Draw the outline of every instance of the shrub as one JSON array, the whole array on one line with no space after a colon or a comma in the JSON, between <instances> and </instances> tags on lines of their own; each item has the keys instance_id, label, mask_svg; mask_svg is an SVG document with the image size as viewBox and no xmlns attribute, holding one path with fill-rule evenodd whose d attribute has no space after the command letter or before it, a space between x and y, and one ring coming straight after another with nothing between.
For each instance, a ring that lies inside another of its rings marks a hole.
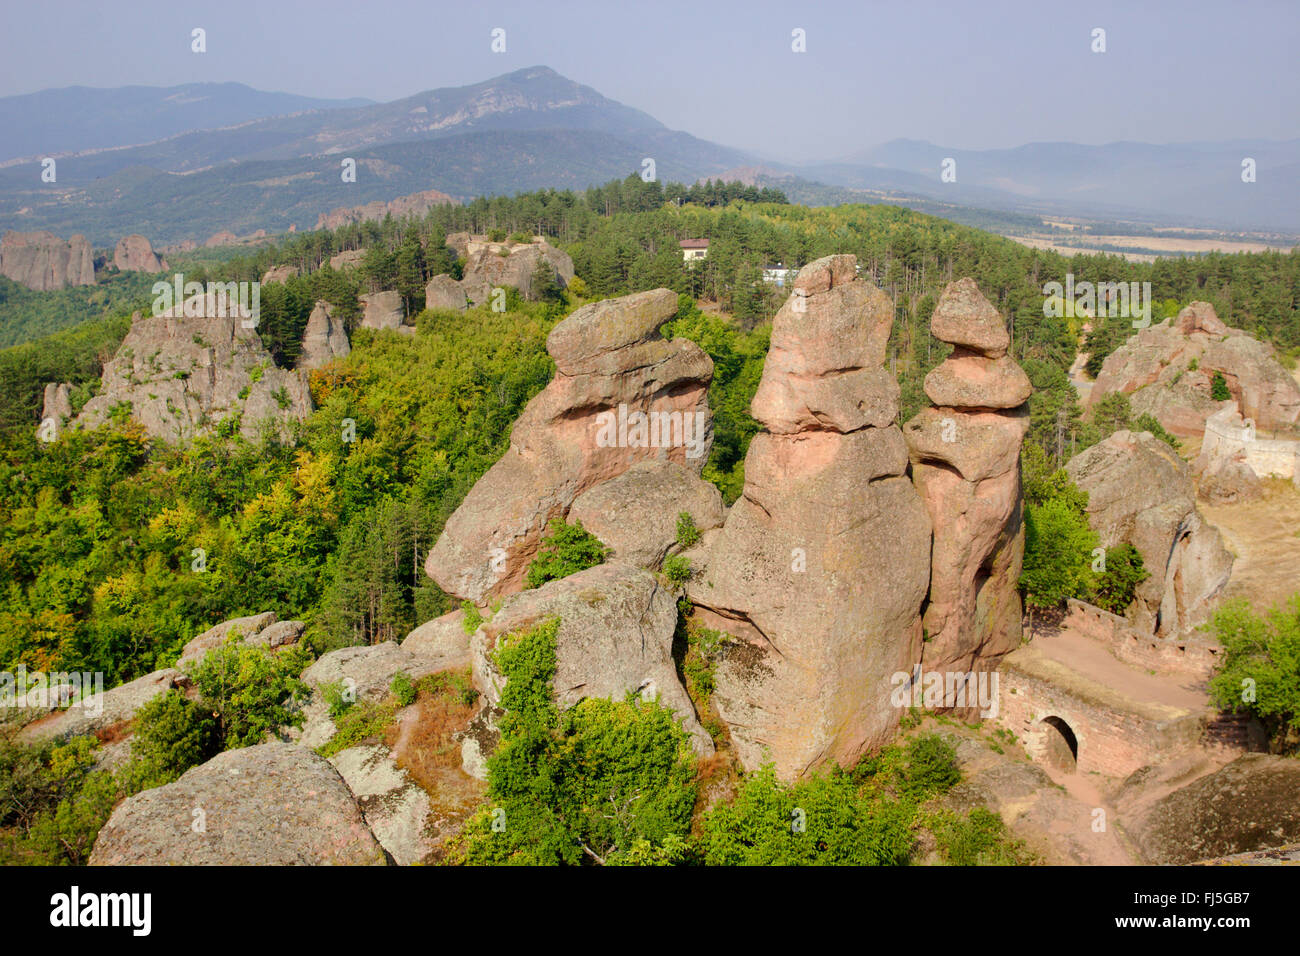
<instances>
[{"instance_id":1,"label":"shrub","mask_svg":"<svg viewBox=\"0 0 1300 956\"><path fill-rule=\"evenodd\" d=\"M676 526L676 539L679 546L686 549L692 546L699 540L701 533L695 523L691 514L686 511L681 511L678 516Z\"/></svg>"},{"instance_id":2,"label":"shrub","mask_svg":"<svg viewBox=\"0 0 1300 956\"><path fill-rule=\"evenodd\" d=\"M1220 371L1215 371L1214 375L1211 382L1211 398L1215 401L1222 401L1230 399L1232 397L1225 378Z\"/></svg>"},{"instance_id":3,"label":"shrub","mask_svg":"<svg viewBox=\"0 0 1300 956\"><path fill-rule=\"evenodd\" d=\"M602 563L609 551L598 539L583 528L581 520L570 526L557 518L550 525L550 535L543 539L538 553L526 572L526 588L536 588L549 581L562 578Z\"/></svg>"},{"instance_id":4,"label":"shrub","mask_svg":"<svg viewBox=\"0 0 1300 956\"><path fill-rule=\"evenodd\" d=\"M400 707L406 707L414 703L418 695L417 687L407 673L400 671L393 675L390 687L390 691Z\"/></svg>"},{"instance_id":5,"label":"shrub","mask_svg":"<svg viewBox=\"0 0 1300 956\"><path fill-rule=\"evenodd\" d=\"M928 734L916 738L907 745L900 783L903 791L912 797L923 798L945 793L961 780L954 749L936 734Z\"/></svg>"},{"instance_id":6,"label":"shrub","mask_svg":"<svg viewBox=\"0 0 1300 956\"><path fill-rule=\"evenodd\" d=\"M975 807L964 817L952 813L944 814L935 821L933 829L940 852L948 863L959 866L992 865L1015 865L1023 862L1020 842L1011 839L1000 816L984 807Z\"/></svg>"},{"instance_id":7,"label":"shrub","mask_svg":"<svg viewBox=\"0 0 1300 956\"><path fill-rule=\"evenodd\" d=\"M1099 573L1093 591L1093 602L1104 609L1116 614L1123 614L1134 599L1136 588L1151 575L1144 567L1141 555L1131 544L1124 543L1107 551L1105 558L1105 571Z\"/></svg>"},{"instance_id":8,"label":"shrub","mask_svg":"<svg viewBox=\"0 0 1300 956\"><path fill-rule=\"evenodd\" d=\"M472 635L479 627L483 623L483 618L477 607L470 600L464 600L461 604L461 609L464 615L462 621L462 627L466 634Z\"/></svg>"},{"instance_id":9,"label":"shrub","mask_svg":"<svg viewBox=\"0 0 1300 956\"><path fill-rule=\"evenodd\" d=\"M689 559L678 554L665 559L662 570L664 575L672 585L679 586L686 584L692 576L692 569Z\"/></svg>"},{"instance_id":10,"label":"shrub","mask_svg":"<svg viewBox=\"0 0 1300 956\"><path fill-rule=\"evenodd\" d=\"M684 856L696 794L694 759L687 736L672 713L654 702L589 698L560 714L550 685L556 669L557 618L551 618L525 633L505 636L496 651L496 662L506 680L501 696L500 744L488 761L490 810L482 811L467 824L464 851L467 862L551 864L665 862Z\"/></svg>"},{"instance_id":11,"label":"shrub","mask_svg":"<svg viewBox=\"0 0 1300 956\"><path fill-rule=\"evenodd\" d=\"M1300 753L1300 596L1293 595L1285 606L1275 607L1263 615L1254 614L1244 598L1226 603L1214 614L1207 628L1225 648L1219 672L1209 683L1211 698L1224 711L1251 714L1261 721L1270 735L1270 749L1276 753Z\"/></svg>"},{"instance_id":12,"label":"shrub","mask_svg":"<svg viewBox=\"0 0 1300 956\"><path fill-rule=\"evenodd\" d=\"M327 706L330 718L336 721L356 702L348 696L344 682L340 680L326 683L321 686L320 690L323 700Z\"/></svg>"},{"instance_id":13,"label":"shrub","mask_svg":"<svg viewBox=\"0 0 1300 956\"><path fill-rule=\"evenodd\" d=\"M381 704L363 699L347 709L342 716L335 721L336 731L327 743L316 749L319 754L327 758L372 738L382 736L394 719L396 707L386 704Z\"/></svg>"},{"instance_id":14,"label":"shrub","mask_svg":"<svg viewBox=\"0 0 1300 956\"><path fill-rule=\"evenodd\" d=\"M264 648L239 644L237 635L223 645L210 651L193 669L191 676L205 707L212 708L225 750L261 743L268 733L278 732L283 726L296 726L302 722L302 714L289 706L295 695L305 692L306 688L298 678L308 658L302 650L295 648L273 653Z\"/></svg>"},{"instance_id":15,"label":"shrub","mask_svg":"<svg viewBox=\"0 0 1300 956\"><path fill-rule=\"evenodd\" d=\"M171 690L152 699L138 711L131 743L132 756L140 763L134 772L140 774L141 788L160 786L176 779L187 770L208 760L220 750L220 737L216 719L202 705L188 699L178 691Z\"/></svg>"}]
</instances>

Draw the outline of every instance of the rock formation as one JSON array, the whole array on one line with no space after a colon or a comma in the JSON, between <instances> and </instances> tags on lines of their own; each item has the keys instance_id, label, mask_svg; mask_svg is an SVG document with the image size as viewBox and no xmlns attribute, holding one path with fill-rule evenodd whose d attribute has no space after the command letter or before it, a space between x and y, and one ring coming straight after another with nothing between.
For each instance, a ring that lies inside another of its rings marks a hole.
<instances>
[{"instance_id":1,"label":"rock formation","mask_svg":"<svg viewBox=\"0 0 1300 956\"><path fill-rule=\"evenodd\" d=\"M765 429L752 440L746 460L744 490L714 542L705 573L690 584L688 593L703 621L734 636L717 665L714 702L747 769L772 761L780 778L791 779L831 760L845 765L891 737L901 713L889 703L891 674L909 671L921 655L921 607L929 579L930 519L907 474L907 449L896 423L899 387L882 367L892 323L892 303L883 292L856 276L855 256L830 256L805 266L794 281L793 293L774 319L770 351L751 410Z\"/></svg>"},{"instance_id":2,"label":"rock formation","mask_svg":"<svg viewBox=\"0 0 1300 956\"><path fill-rule=\"evenodd\" d=\"M1207 619L1230 576L1232 562L1217 528L1204 521L1198 511L1189 467L1169 445L1147 432L1137 433L1121 430L1071 459L1065 469L1079 488L1089 493L1088 520L1104 549L1127 543L1138 550L1151 577L1138 586L1130 617L1138 630L1161 637L1179 637Z\"/></svg>"},{"instance_id":3,"label":"rock formation","mask_svg":"<svg viewBox=\"0 0 1300 956\"><path fill-rule=\"evenodd\" d=\"M336 254L330 258L330 265L333 270L340 271L358 267L363 262L365 255L365 249L345 250Z\"/></svg>"},{"instance_id":4,"label":"rock formation","mask_svg":"<svg viewBox=\"0 0 1300 956\"><path fill-rule=\"evenodd\" d=\"M214 234L204 242L204 248L213 248L233 244L238 242L238 236L231 232L226 230L222 230Z\"/></svg>"},{"instance_id":5,"label":"rock formation","mask_svg":"<svg viewBox=\"0 0 1300 956\"><path fill-rule=\"evenodd\" d=\"M307 371L321 367L337 358L341 358L350 354L351 348L342 320L334 317L329 302L316 301L304 332L301 352L296 364L297 369Z\"/></svg>"},{"instance_id":6,"label":"rock formation","mask_svg":"<svg viewBox=\"0 0 1300 956\"><path fill-rule=\"evenodd\" d=\"M402 295L395 291L383 291L375 293L364 294L359 297L363 310L361 327L379 330L398 330L403 328L406 316Z\"/></svg>"},{"instance_id":7,"label":"rock formation","mask_svg":"<svg viewBox=\"0 0 1300 956\"><path fill-rule=\"evenodd\" d=\"M240 433L252 441L268 419L282 437L288 438L290 423L304 419L313 407L304 374L276 367L254 328L247 328L238 308L223 307L215 294L190 298L183 309L173 309L156 316L134 316L130 329L113 359L104 365L99 393L87 402L75 423L89 428L104 423L119 403L130 403L131 415L154 437L169 441L186 441L207 427L232 415L240 415Z\"/></svg>"},{"instance_id":8,"label":"rock formation","mask_svg":"<svg viewBox=\"0 0 1300 956\"><path fill-rule=\"evenodd\" d=\"M678 516L683 512L690 514L696 528L701 531L721 527L726 511L716 485L701 480L691 469L677 463L655 459L638 462L621 475L590 489L575 499L568 515L570 521L581 521L584 527L610 549L609 559L647 569L658 569L676 543Z\"/></svg>"},{"instance_id":9,"label":"rock formation","mask_svg":"<svg viewBox=\"0 0 1300 956\"><path fill-rule=\"evenodd\" d=\"M156 254L147 238L138 234L132 234L119 240L115 248L113 263L120 271L137 271L149 273L158 273L168 268L166 261Z\"/></svg>"},{"instance_id":10,"label":"rock formation","mask_svg":"<svg viewBox=\"0 0 1300 956\"><path fill-rule=\"evenodd\" d=\"M459 282L444 274L433 277L426 286L426 309L445 309L464 312L467 307L467 301L465 293Z\"/></svg>"},{"instance_id":11,"label":"rock formation","mask_svg":"<svg viewBox=\"0 0 1300 956\"><path fill-rule=\"evenodd\" d=\"M526 297L532 297L533 275L540 264L546 263L552 271L559 286L563 288L575 277L572 259L561 250L540 239L528 244L504 244L490 243L472 244L461 282L461 287L472 304L478 305L488 302L493 288L508 286L516 288Z\"/></svg>"},{"instance_id":12,"label":"rock formation","mask_svg":"<svg viewBox=\"0 0 1300 956\"><path fill-rule=\"evenodd\" d=\"M84 694L66 709L53 712L49 716L27 724L16 735L20 742L30 744L88 734L114 727L131 719L139 709L158 695L177 687L183 676L179 670L167 668L149 674L101 693Z\"/></svg>"},{"instance_id":13,"label":"rock formation","mask_svg":"<svg viewBox=\"0 0 1300 956\"><path fill-rule=\"evenodd\" d=\"M464 628L465 615L463 610L458 609L422 624L411 631L400 645L402 649L428 661L438 669L461 668L469 665L471 659L470 648L470 636Z\"/></svg>"},{"instance_id":14,"label":"rock formation","mask_svg":"<svg viewBox=\"0 0 1300 956\"><path fill-rule=\"evenodd\" d=\"M263 275L261 281L263 285L271 283L284 283L290 279L296 277L299 273L298 267L291 265L274 266Z\"/></svg>"},{"instance_id":15,"label":"rock formation","mask_svg":"<svg viewBox=\"0 0 1300 956\"><path fill-rule=\"evenodd\" d=\"M90 859L91 865L385 865L386 859L342 777L328 761L305 747L272 743L228 751L189 771L173 783L136 794L118 805L100 832ZM204 828L194 829L195 811L202 810Z\"/></svg>"},{"instance_id":16,"label":"rock formation","mask_svg":"<svg viewBox=\"0 0 1300 956\"><path fill-rule=\"evenodd\" d=\"M248 646L258 646L271 650L294 645L298 642L305 628L303 621L278 621L275 612L265 612L261 614L227 620L200 634L185 645L176 665L179 669L200 661L212 650L225 644L228 640L237 636L241 644Z\"/></svg>"},{"instance_id":17,"label":"rock formation","mask_svg":"<svg viewBox=\"0 0 1300 956\"><path fill-rule=\"evenodd\" d=\"M65 242L46 230L27 233L8 231L0 241L0 274L20 284L37 291L50 291L72 286L94 285L95 281L93 254L85 235L75 235Z\"/></svg>"},{"instance_id":18,"label":"rock formation","mask_svg":"<svg viewBox=\"0 0 1300 956\"><path fill-rule=\"evenodd\" d=\"M388 215L398 218L410 216L423 216L431 209L441 205L459 205L454 198L436 190L428 190L396 198L390 202L376 201L353 207L339 207L319 216L315 229L337 229L345 225L367 221L381 221Z\"/></svg>"},{"instance_id":19,"label":"rock formation","mask_svg":"<svg viewBox=\"0 0 1300 956\"><path fill-rule=\"evenodd\" d=\"M366 744L343 750L330 760L356 799L367 825L379 843L397 865L410 865L424 862L435 849L435 842L430 837L429 819L432 808L429 795L397 762L389 748L380 744Z\"/></svg>"},{"instance_id":20,"label":"rock formation","mask_svg":"<svg viewBox=\"0 0 1300 956\"><path fill-rule=\"evenodd\" d=\"M358 700L365 698L380 700L389 693L392 679L399 671L417 679L442 669L437 662L416 654L391 641L371 645L349 646L324 654L301 674L301 679L313 689L338 681L349 682Z\"/></svg>"},{"instance_id":21,"label":"rock formation","mask_svg":"<svg viewBox=\"0 0 1300 956\"><path fill-rule=\"evenodd\" d=\"M484 700L479 720L491 729L505 679L494 662L498 643L505 635L525 632L555 616L560 622L556 636L556 671L552 684L561 711L590 696L622 701L631 691L659 701L679 717L698 754L713 754L713 741L698 722L692 703L678 678L671 651L677 618L675 595L652 574L626 565L606 563L507 598L499 611L480 626L471 639L474 681ZM470 734L463 745L472 751L479 746L483 734ZM471 753L465 763L469 769L479 766L478 753Z\"/></svg>"},{"instance_id":22,"label":"rock formation","mask_svg":"<svg viewBox=\"0 0 1300 956\"><path fill-rule=\"evenodd\" d=\"M62 426L72 415L70 388L69 383L47 383L44 390L42 421L52 418L57 426Z\"/></svg>"},{"instance_id":23,"label":"rock formation","mask_svg":"<svg viewBox=\"0 0 1300 956\"><path fill-rule=\"evenodd\" d=\"M1152 413L1168 431L1178 435L1201 435L1207 418L1222 406L1211 397L1211 385L1215 372L1221 373L1243 416L1254 420L1258 429L1271 430L1300 423L1300 386L1277 361L1272 347L1237 329L1227 328L1208 303L1196 302L1183 309L1178 316L1139 332L1106 359L1087 400L1094 405L1110 392L1128 393L1134 414Z\"/></svg>"},{"instance_id":24,"label":"rock formation","mask_svg":"<svg viewBox=\"0 0 1300 956\"><path fill-rule=\"evenodd\" d=\"M1001 314L982 296L973 280L966 278L948 284L931 318L933 336L955 346L951 355L925 378L925 390L935 405L922 411L904 426L915 485L924 500L933 525L929 600L923 617L926 639L921 666L929 672L993 670L1000 658L1020 645L1021 604L1018 587L1024 549L1019 454L1028 426L1029 379L1007 353L1010 342Z\"/></svg>"},{"instance_id":25,"label":"rock formation","mask_svg":"<svg viewBox=\"0 0 1300 956\"><path fill-rule=\"evenodd\" d=\"M712 444L712 426L706 398L713 362L696 344L685 340L665 341L657 330L677 312L677 296L671 290L661 289L586 305L555 326L547 339L547 349L556 362L556 377L529 403L512 430L510 445L503 457L479 480L450 519L427 560L426 571L447 593L483 605L496 596L519 590L523 576L552 518L563 518L576 498L589 488L620 475L640 459L663 458L687 467L696 476L702 470Z\"/></svg>"}]
</instances>

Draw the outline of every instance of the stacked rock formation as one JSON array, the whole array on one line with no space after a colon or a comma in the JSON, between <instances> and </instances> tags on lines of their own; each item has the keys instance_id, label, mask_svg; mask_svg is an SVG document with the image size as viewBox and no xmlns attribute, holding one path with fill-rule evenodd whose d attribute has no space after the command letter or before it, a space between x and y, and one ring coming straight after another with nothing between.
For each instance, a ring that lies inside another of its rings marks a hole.
<instances>
[{"instance_id":1,"label":"stacked rock formation","mask_svg":"<svg viewBox=\"0 0 1300 956\"><path fill-rule=\"evenodd\" d=\"M981 294L974 281L965 277L946 286L931 319L932 335L955 346L949 357L926 376L924 387L934 406L923 410L904 426L915 485L925 502L934 529L929 598L924 617L926 640L922 663L924 670L965 672L993 670L1001 657L1018 647L1021 637L1021 602L1017 588L1024 548L1019 454L1029 423L1027 401L1032 389L1027 376L1007 353L1010 340L1001 315Z\"/></svg>"},{"instance_id":2,"label":"stacked rock formation","mask_svg":"<svg viewBox=\"0 0 1300 956\"><path fill-rule=\"evenodd\" d=\"M909 671L921 655L921 607L929 579L930 519L907 474L907 450L896 420L899 388L883 367L894 312L889 297L856 275L855 256L830 256L806 265L795 279L792 295L775 317L769 354L751 411L764 428L752 441L745 461L745 487L715 539L706 570L687 590L703 622L733 635L717 665L714 704L729 727L738 756L749 770L771 760L780 778L793 779L828 761L846 764L891 738L902 713L889 702L891 675Z\"/></svg>"},{"instance_id":3,"label":"stacked rock formation","mask_svg":"<svg viewBox=\"0 0 1300 956\"><path fill-rule=\"evenodd\" d=\"M426 286L426 309L447 309L457 311L466 311L467 301L465 293L459 282L446 274L433 277Z\"/></svg>"},{"instance_id":4,"label":"stacked rock formation","mask_svg":"<svg viewBox=\"0 0 1300 956\"><path fill-rule=\"evenodd\" d=\"M149 273L159 273L168 267L166 261L155 253L148 239L144 235L132 234L119 240L115 248L113 263L121 271L139 271Z\"/></svg>"},{"instance_id":5,"label":"stacked rock formation","mask_svg":"<svg viewBox=\"0 0 1300 956\"><path fill-rule=\"evenodd\" d=\"M494 287L512 286L530 298L533 294L533 277L539 266L545 264L550 270L558 286L563 288L575 278L572 259L564 252L540 239L526 244L472 243L460 285L471 303L477 305L488 301Z\"/></svg>"},{"instance_id":6,"label":"stacked rock formation","mask_svg":"<svg viewBox=\"0 0 1300 956\"><path fill-rule=\"evenodd\" d=\"M677 310L677 295L669 289L660 289L584 306L551 330L546 346L558 369L552 382L530 402L512 430L510 445L503 457L479 480L449 521L426 561L426 572L448 593L483 606L493 597L519 591L525 570L553 518L565 517L575 499L589 488L622 474L637 461L660 457L687 467L698 477L712 444L712 425L706 397L713 369L709 356L688 340L665 341L657 331Z\"/></svg>"},{"instance_id":7,"label":"stacked rock formation","mask_svg":"<svg viewBox=\"0 0 1300 956\"><path fill-rule=\"evenodd\" d=\"M361 327L379 330L403 330L406 316L402 295L394 290L360 295L360 302L363 308Z\"/></svg>"},{"instance_id":8,"label":"stacked rock formation","mask_svg":"<svg viewBox=\"0 0 1300 956\"><path fill-rule=\"evenodd\" d=\"M94 285L95 279L92 250L85 236L78 233L65 242L46 230L26 233L9 231L0 240L0 274L20 284L37 291L57 290L69 286Z\"/></svg>"}]
</instances>

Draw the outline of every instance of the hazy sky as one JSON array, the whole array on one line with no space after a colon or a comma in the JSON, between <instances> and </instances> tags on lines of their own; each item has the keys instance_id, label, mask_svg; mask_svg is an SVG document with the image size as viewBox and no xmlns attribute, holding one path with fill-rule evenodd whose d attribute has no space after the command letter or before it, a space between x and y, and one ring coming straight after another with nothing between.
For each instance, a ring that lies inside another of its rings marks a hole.
<instances>
[{"instance_id":1,"label":"hazy sky","mask_svg":"<svg viewBox=\"0 0 1300 956\"><path fill-rule=\"evenodd\" d=\"M198 81L237 81L262 89L321 96L389 100L427 89L475 82L538 63L699 137L789 160L844 156L894 138L915 138L960 148L992 148L1045 140L1169 142L1247 138L1300 138L1300 4L1293 0L1130 2L875 2L728 0L461 2L280 0L131 0L125 3L0 0L0 96L62 86L172 85ZM190 29L207 30L208 53L190 53ZM490 30L506 29L507 53L490 52ZM1106 29L1107 53L1090 51L1095 27ZM806 30L807 53L791 52L793 29Z\"/></svg>"}]
</instances>

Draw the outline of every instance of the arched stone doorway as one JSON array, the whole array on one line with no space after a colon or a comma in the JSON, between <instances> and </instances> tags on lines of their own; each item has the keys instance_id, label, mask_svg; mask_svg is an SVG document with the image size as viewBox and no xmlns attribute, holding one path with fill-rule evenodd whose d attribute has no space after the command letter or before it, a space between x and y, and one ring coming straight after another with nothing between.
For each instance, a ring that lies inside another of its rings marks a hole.
<instances>
[{"instance_id":1,"label":"arched stone doorway","mask_svg":"<svg viewBox=\"0 0 1300 956\"><path fill-rule=\"evenodd\" d=\"M1055 715L1046 717L1040 722L1042 737L1042 756L1044 763L1068 773L1076 771L1078 755L1078 742L1075 734L1067 722Z\"/></svg>"}]
</instances>

